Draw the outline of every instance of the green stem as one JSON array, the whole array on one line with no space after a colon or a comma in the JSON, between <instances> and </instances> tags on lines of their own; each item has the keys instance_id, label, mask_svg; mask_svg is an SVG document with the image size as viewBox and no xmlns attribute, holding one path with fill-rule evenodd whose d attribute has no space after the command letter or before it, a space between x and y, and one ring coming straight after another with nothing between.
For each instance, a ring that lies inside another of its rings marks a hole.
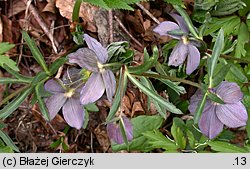
<instances>
[{"instance_id":1,"label":"green stem","mask_svg":"<svg viewBox=\"0 0 250 169\"><path fill-rule=\"evenodd\" d=\"M249 59L245 59L233 57L228 55L221 54L220 57L221 57L228 60L232 60L236 61L240 63L245 63L250 64L250 60ZM207 50L208 54L211 54L212 52L213 51L209 49Z\"/></svg>"},{"instance_id":2,"label":"green stem","mask_svg":"<svg viewBox=\"0 0 250 169\"><path fill-rule=\"evenodd\" d=\"M0 102L0 106L1 106L7 102L20 93L24 90L30 87L30 85L26 85L24 86L21 88L20 88L13 93L9 95Z\"/></svg>"},{"instance_id":3,"label":"green stem","mask_svg":"<svg viewBox=\"0 0 250 169\"><path fill-rule=\"evenodd\" d=\"M201 89L201 85L197 83L187 80L175 77L165 75L153 74L148 73L144 73L140 75L132 74L134 76L143 76L152 78L159 79L159 78L161 79L165 79L173 81L175 81L187 84Z\"/></svg>"}]
</instances>

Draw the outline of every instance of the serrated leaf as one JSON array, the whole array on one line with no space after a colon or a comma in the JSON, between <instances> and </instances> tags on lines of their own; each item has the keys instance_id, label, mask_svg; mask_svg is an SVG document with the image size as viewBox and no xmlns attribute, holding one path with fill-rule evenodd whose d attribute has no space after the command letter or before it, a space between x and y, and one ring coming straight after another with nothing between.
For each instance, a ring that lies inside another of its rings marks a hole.
<instances>
[{"instance_id":1,"label":"serrated leaf","mask_svg":"<svg viewBox=\"0 0 250 169\"><path fill-rule=\"evenodd\" d=\"M238 33L237 44L235 50L235 54L234 56L238 58L241 58L241 56L245 56L246 54L246 50L244 49L245 45L249 40L249 33L247 25L243 22L240 25L239 31Z\"/></svg>"},{"instance_id":2,"label":"serrated leaf","mask_svg":"<svg viewBox=\"0 0 250 169\"><path fill-rule=\"evenodd\" d=\"M210 34L215 32L221 28L224 30L224 34L227 35L232 34L236 28L236 27L240 25L240 18L237 16L228 16L230 17L217 18L213 17L211 22L208 23L204 32L204 36L206 36Z\"/></svg>"},{"instance_id":3,"label":"serrated leaf","mask_svg":"<svg viewBox=\"0 0 250 169\"><path fill-rule=\"evenodd\" d=\"M131 121L133 128L133 134L134 138L136 138L143 135L142 134L142 133L148 131L152 131L152 130L160 128L162 124L163 120L164 119L159 116L150 116L142 115L132 119Z\"/></svg>"},{"instance_id":4,"label":"serrated leaf","mask_svg":"<svg viewBox=\"0 0 250 169\"><path fill-rule=\"evenodd\" d=\"M152 131L157 129L161 127L163 120L160 116L147 116L143 115L132 119L131 121L133 128L133 139L132 141L128 143L129 149L130 150L141 151L146 152L154 149L150 143L149 145L149 143L145 136L143 136L143 133L147 131ZM112 149L114 152L127 149L127 145L125 143L123 144L112 144Z\"/></svg>"},{"instance_id":5,"label":"serrated leaf","mask_svg":"<svg viewBox=\"0 0 250 169\"><path fill-rule=\"evenodd\" d=\"M4 64L9 66L12 70L17 71L19 71L19 69L16 65L16 62L15 62L7 56L1 55L0 56L0 66L4 68Z\"/></svg>"},{"instance_id":6,"label":"serrated leaf","mask_svg":"<svg viewBox=\"0 0 250 169\"><path fill-rule=\"evenodd\" d=\"M185 149L186 145L186 137L185 139L184 134L182 130L179 126L176 125L176 121L175 120L171 128L171 133L176 143L181 149Z\"/></svg>"},{"instance_id":7,"label":"serrated leaf","mask_svg":"<svg viewBox=\"0 0 250 169\"><path fill-rule=\"evenodd\" d=\"M246 153L248 152L245 148L239 147L235 145L231 144L227 142L219 141L209 141L207 144L215 151L226 153Z\"/></svg>"},{"instance_id":8,"label":"serrated leaf","mask_svg":"<svg viewBox=\"0 0 250 169\"><path fill-rule=\"evenodd\" d=\"M167 151L171 151L175 150L175 152L178 148L175 143L171 141L166 137L159 131L157 130L153 130L155 131L148 131L142 134L149 140L149 143L153 146L151 147L157 148L161 148Z\"/></svg>"}]
</instances>

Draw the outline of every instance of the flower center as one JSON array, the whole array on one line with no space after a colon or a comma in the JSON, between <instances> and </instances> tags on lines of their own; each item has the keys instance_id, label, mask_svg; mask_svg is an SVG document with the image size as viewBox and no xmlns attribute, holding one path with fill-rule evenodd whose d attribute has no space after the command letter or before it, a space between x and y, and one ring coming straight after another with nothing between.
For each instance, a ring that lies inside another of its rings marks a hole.
<instances>
[{"instance_id":1,"label":"flower center","mask_svg":"<svg viewBox=\"0 0 250 169\"><path fill-rule=\"evenodd\" d=\"M74 89L69 89L65 94L64 92L64 96L68 98L70 98L74 95L75 91Z\"/></svg>"},{"instance_id":2,"label":"flower center","mask_svg":"<svg viewBox=\"0 0 250 169\"><path fill-rule=\"evenodd\" d=\"M99 62L97 62L97 67L98 65L99 70L101 73L105 71L105 69L103 65L104 64L102 64Z\"/></svg>"},{"instance_id":3,"label":"flower center","mask_svg":"<svg viewBox=\"0 0 250 169\"><path fill-rule=\"evenodd\" d=\"M181 38L183 43L186 45L189 44L189 41L187 36L182 36Z\"/></svg>"}]
</instances>

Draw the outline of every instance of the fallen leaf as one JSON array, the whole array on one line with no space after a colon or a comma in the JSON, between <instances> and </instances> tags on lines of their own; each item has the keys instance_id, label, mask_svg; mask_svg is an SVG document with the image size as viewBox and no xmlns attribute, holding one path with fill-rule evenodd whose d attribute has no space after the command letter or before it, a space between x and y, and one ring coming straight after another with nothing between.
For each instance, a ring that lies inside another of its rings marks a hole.
<instances>
[{"instance_id":1,"label":"fallen leaf","mask_svg":"<svg viewBox=\"0 0 250 169\"><path fill-rule=\"evenodd\" d=\"M21 0L14 0L11 2L11 6L8 10L8 14L7 12L8 19L9 18L18 14L21 12L25 11L26 10L26 6L24 2Z\"/></svg>"},{"instance_id":2,"label":"fallen leaf","mask_svg":"<svg viewBox=\"0 0 250 169\"><path fill-rule=\"evenodd\" d=\"M48 4L44 7L43 12L50 12L55 14L56 12L55 0L47 0Z\"/></svg>"},{"instance_id":3,"label":"fallen leaf","mask_svg":"<svg viewBox=\"0 0 250 169\"><path fill-rule=\"evenodd\" d=\"M81 7L79 13L79 17L81 17L84 21L88 23L87 25L87 29L93 32L93 31L97 32L96 28L95 30L92 28L95 27L94 20L95 14L98 7L93 6L88 3L84 3L84 1L81 5ZM56 7L58 8L61 15L66 18L70 21L72 22L72 15L75 2L74 0L56 0Z\"/></svg>"},{"instance_id":4,"label":"fallen leaf","mask_svg":"<svg viewBox=\"0 0 250 169\"><path fill-rule=\"evenodd\" d=\"M105 130L100 126L102 125L99 125L95 128L94 133L97 139L103 150L103 152L105 152L109 149L110 145L110 143L106 130Z\"/></svg>"},{"instance_id":5,"label":"fallen leaf","mask_svg":"<svg viewBox=\"0 0 250 169\"><path fill-rule=\"evenodd\" d=\"M140 115L145 114L145 112L142 106L141 102L138 101L133 104L131 117L135 116L136 115Z\"/></svg>"}]
</instances>

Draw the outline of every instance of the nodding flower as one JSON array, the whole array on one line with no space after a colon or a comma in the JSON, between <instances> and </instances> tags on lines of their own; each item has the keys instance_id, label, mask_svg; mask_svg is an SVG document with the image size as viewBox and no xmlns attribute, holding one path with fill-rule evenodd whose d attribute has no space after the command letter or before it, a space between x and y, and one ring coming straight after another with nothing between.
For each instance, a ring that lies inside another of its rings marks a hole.
<instances>
[{"instance_id":1,"label":"nodding flower","mask_svg":"<svg viewBox=\"0 0 250 169\"><path fill-rule=\"evenodd\" d=\"M194 41L189 39L188 34L189 34L189 30L187 25L182 17L176 14L172 13L171 16L175 19L178 24L174 22L169 21L165 21L159 24L153 31L157 33L161 36L169 36L175 39L179 39L179 43L175 46L170 55L168 63L169 66L178 66L184 63L187 57L187 61L186 72L189 76L199 65L200 61L200 53L197 47L198 43ZM174 34L170 32L172 31L180 31L183 33L179 34Z\"/></svg>"}]
</instances>

